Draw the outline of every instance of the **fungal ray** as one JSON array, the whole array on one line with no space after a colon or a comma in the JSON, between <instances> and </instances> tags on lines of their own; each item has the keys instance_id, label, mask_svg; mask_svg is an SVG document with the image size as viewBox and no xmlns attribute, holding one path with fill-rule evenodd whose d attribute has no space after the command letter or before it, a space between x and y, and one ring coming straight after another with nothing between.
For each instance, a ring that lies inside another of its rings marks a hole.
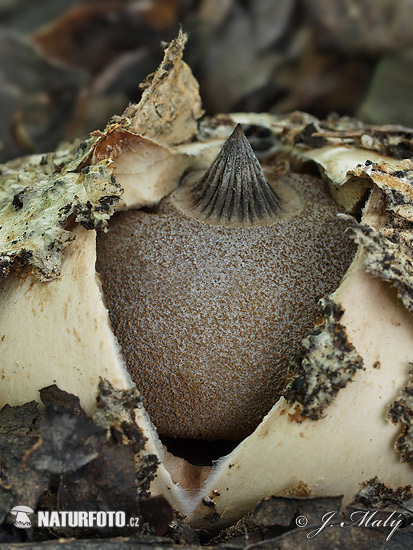
<instances>
[{"instance_id":1,"label":"fungal ray","mask_svg":"<svg viewBox=\"0 0 413 550\"><path fill-rule=\"evenodd\" d=\"M189 195L190 205L202 220L220 225L226 225L235 223L242 226L262 225L266 223L272 223L282 211L282 202L280 197L269 184L258 160L239 123L223 146L216 159L202 177L191 188Z\"/></svg>"}]
</instances>

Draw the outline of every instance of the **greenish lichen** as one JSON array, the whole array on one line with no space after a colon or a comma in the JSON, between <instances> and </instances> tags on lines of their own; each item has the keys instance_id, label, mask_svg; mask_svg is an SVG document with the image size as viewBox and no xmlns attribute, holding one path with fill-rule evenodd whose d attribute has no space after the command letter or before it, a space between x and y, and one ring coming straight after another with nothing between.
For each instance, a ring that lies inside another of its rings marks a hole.
<instances>
[{"instance_id":1,"label":"greenish lichen","mask_svg":"<svg viewBox=\"0 0 413 550\"><path fill-rule=\"evenodd\" d=\"M12 265L28 264L34 273L42 280L49 280L59 276L62 262L62 251L74 237L68 229L71 221L81 223L85 228L101 230L106 228L107 221L113 213L123 191L113 176L114 163L106 158L91 166L89 160L96 139L92 138L81 143L66 145L55 152L42 155L35 155L11 161L0 167L0 270L3 275L7 275Z\"/></svg>"}]
</instances>

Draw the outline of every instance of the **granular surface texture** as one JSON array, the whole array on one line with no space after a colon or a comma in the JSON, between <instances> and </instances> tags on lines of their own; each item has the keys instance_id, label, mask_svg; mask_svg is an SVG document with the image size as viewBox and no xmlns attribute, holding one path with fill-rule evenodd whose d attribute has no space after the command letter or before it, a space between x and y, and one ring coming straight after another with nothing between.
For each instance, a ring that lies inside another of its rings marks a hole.
<instances>
[{"instance_id":1,"label":"granular surface texture","mask_svg":"<svg viewBox=\"0 0 413 550\"><path fill-rule=\"evenodd\" d=\"M171 198L165 198L153 211L131 210L113 215L108 234L99 234L97 269L101 276L104 294L114 332L121 346L128 369L143 395L146 408L160 433L168 436L201 439L240 439L251 433L286 388L289 360L299 352L302 338L313 328L317 299L335 290L348 267L355 252L355 246L345 231L347 222L337 219L338 207L325 191L321 180L316 177L292 174L283 178L302 195L303 207L301 213L264 227L217 227L187 217L174 206Z\"/></svg>"}]
</instances>

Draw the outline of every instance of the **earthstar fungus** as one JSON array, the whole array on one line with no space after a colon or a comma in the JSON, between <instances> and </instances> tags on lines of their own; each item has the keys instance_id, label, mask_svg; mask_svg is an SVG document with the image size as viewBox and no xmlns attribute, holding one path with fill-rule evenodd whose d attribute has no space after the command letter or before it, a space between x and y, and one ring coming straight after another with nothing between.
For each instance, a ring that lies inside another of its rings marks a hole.
<instances>
[{"instance_id":1,"label":"earthstar fungus","mask_svg":"<svg viewBox=\"0 0 413 550\"><path fill-rule=\"evenodd\" d=\"M2 167L0 211L0 261L4 275L0 289L0 351L2 359L0 395L3 403L19 404L37 398L39 389L54 383L65 390L78 395L84 409L92 410L101 376L119 390L134 387L118 342L113 332L96 271L96 233L124 217L160 215L166 210L187 223L220 232L253 230L262 231L288 222L288 216L273 225L247 227L221 227L184 216L188 196L180 196L185 184L200 181L236 125L265 127L274 137L277 145L262 162L267 182L284 181L292 199L321 180L306 174L307 166L317 167L333 198L345 211L362 219L341 220L355 236L359 248L341 282L342 271L319 305L318 321L315 310L304 331L302 351L297 350L292 383L281 389L279 398L253 432L227 456L197 478L188 481L187 466L167 454L146 411L141 407L136 410L136 422L147 438L146 451L159 457L158 475L152 484L152 493L162 493L192 524L214 527L234 521L267 495L343 494L348 503L365 481L375 477L392 487L408 485L412 479L412 408L409 372L413 354L412 192L413 162L403 156L413 140L413 131L401 128L369 128L348 119L332 118L322 121L300 112L283 117L266 114L233 114L200 121L202 114L196 81L182 59L185 38L182 34L165 50L165 58L157 72L146 81L142 103L132 107L84 143L64 146L56 152L12 161ZM282 216L288 211L282 186L274 189L280 199ZM201 489L194 491L201 478L207 478ZM323 192L323 200L331 206L333 201ZM326 210L337 212L340 208L326 205ZM241 218L254 220L253 214Z\"/></svg>"},{"instance_id":2,"label":"earthstar fungus","mask_svg":"<svg viewBox=\"0 0 413 550\"><path fill-rule=\"evenodd\" d=\"M294 373L290 368L291 358L298 354L302 339L312 327L316 313L316 298L334 291L348 267L356 248L345 232L348 222L337 218L338 207L325 191L322 180L309 176L280 174L269 164L266 177L239 124L226 141L217 157L207 170L188 174L175 192L149 211L131 209L114 215L107 233L97 236L97 266L114 333L121 346L129 373L144 397L146 408L161 435L184 438L240 440L250 434L275 402L280 398Z\"/></svg>"}]
</instances>

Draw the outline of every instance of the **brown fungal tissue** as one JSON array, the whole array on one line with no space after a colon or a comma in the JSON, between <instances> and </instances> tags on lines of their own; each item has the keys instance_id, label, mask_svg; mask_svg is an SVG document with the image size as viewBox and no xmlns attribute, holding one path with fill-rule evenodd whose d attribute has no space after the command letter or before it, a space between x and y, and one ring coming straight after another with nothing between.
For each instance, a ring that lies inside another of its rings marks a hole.
<instances>
[{"instance_id":1,"label":"brown fungal tissue","mask_svg":"<svg viewBox=\"0 0 413 550\"><path fill-rule=\"evenodd\" d=\"M115 334L121 346L128 369L143 395L146 408L160 433L165 436L200 439L240 439L251 433L285 389L291 375L288 368L291 359L299 352L301 340L314 324L317 299L335 290L351 261L355 248L345 231L346 222L337 218L339 208L326 192L320 178L300 174L278 174L269 165L262 170L241 129L237 127L208 171L186 175L177 191L151 210L131 210L114 214L108 234L99 234L97 269L101 276L104 295Z\"/></svg>"}]
</instances>

